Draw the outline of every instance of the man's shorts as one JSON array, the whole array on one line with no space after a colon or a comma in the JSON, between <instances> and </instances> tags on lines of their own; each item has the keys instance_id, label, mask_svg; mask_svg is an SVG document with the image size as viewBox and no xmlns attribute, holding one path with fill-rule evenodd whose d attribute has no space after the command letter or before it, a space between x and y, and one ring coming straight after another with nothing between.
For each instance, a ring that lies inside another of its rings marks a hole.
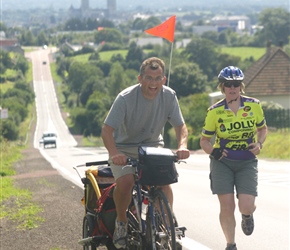
<instances>
[{"instance_id":1,"label":"man's shorts","mask_svg":"<svg viewBox=\"0 0 290 250\"><path fill-rule=\"evenodd\" d=\"M257 158L249 160L238 160L236 161L223 158L220 160L216 160L210 155L210 173L211 189L213 194L223 194L234 193L234 186L236 189L237 194L247 194L257 196L258 176L258 162Z\"/></svg>"},{"instance_id":2,"label":"man's shorts","mask_svg":"<svg viewBox=\"0 0 290 250\"><path fill-rule=\"evenodd\" d=\"M131 165L126 166L122 166L113 164L111 158L109 158L109 162L113 175L116 181L119 177L129 174L135 174L135 168L130 166ZM118 149L120 153L121 153L125 154L128 158L137 159L138 159L138 147L129 147L131 148Z\"/></svg>"}]
</instances>

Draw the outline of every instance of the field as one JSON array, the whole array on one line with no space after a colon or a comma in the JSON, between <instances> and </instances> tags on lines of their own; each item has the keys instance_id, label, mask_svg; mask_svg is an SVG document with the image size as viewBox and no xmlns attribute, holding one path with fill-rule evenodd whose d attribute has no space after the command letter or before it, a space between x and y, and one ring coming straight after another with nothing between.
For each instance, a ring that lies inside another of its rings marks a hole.
<instances>
[{"instance_id":1,"label":"field","mask_svg":"<svg viewBox=\"0 0 290 250\"><path fill-rule=\"evenodd\" d=\"M242 60L244 60L251 57L256 61L263 56L266 52L266 48L247 47L223 47L221 50L222 53L231 54L229 55L237 56L241 57Z\"/></svg>"},{"instance_id":2,"label":"field","mask_svg":"<svg viewBox=\"0 0 290 250\"><path fill-rule=\"evenodd\" d=\"M237 56L241 57L242 60L244 60L252 57L255 61L262 57L266 52L266 48L245 47L222 47L221 50L222 53L231 54L229 55ZM103 61L110 61L112 55L121 54L125 59L128 51L126 50L115 50L113 51L107 51L99 52L100 58ZM75 60L82 62L88 61L89 55L90 54L87 54L83 55L79 55L74 57ZM179 50L177 51L182 51L180 50Z\"/></svg>"}]
</instances>

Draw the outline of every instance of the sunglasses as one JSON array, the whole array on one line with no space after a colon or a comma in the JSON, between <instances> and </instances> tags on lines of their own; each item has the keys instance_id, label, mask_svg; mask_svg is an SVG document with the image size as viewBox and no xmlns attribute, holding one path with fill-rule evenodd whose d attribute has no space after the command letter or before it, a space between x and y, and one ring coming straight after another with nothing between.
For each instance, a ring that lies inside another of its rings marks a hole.
<instances>
[{"instance_id":1,"label":"sunglasses","mask_svg":"<svg viewBox=\"0 0 290 250\"><path fill-rule=\"evenodd\" d=\"M224 85L224 87L231 88L233 86L235 88L240 87L241 86L241 82L225 82Z\"/></svg>"}]
</instances>

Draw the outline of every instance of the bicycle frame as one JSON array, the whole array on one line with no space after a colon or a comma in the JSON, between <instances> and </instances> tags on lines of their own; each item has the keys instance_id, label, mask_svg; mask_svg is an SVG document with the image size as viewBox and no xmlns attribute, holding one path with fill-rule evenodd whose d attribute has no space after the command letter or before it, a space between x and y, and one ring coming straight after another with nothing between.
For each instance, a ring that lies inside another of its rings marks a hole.
<instances>
[{"instance_id":1,"label":"bicycle frame","mask_svg":"<svg viewBox=\"0 0 290 250\"><path fill-rule=\"evenodd\" d=\"M166 231L171 232L172 245L174 245L173 250L175 250L175 231L176 229L173 225L173 216L170 209L168 210L169 205L167 199L164 194L163 194L162 199L167 201L167 207L165 208L163 203L158 204L158 209L154 201L156 192L157 193L163 192L161 188L156 186L148 186L142 187L138 180L138 160L128 159L130 167L135 167L135 173L136 179L135 184L133 188L132 199L135 208L135 212L134 214L138 222L139 230L140 237L144 240L145 237L146 250L150 241L150 249L157 250L156 244L158 240L162 241L162 239L169 241L167 234L158 231L158 226L156 223L157 219L156 216L159 215L164 223L165 229ZM142 202L144 198L148 199L148 210L146 216L146 220L141 219L141 210ZM182 233L177 234L184 237L185 227L181 227L177 229ZM168 219L165 213L165 209L167 210L167 213L170 213L171 219L171 223L167 221ZM150 237L146 239L147 234L149 229ZM145 249L144 244L141 244L141 249ZM159 213L155 212L159 210Z\"/></svg>"}]
</instances>

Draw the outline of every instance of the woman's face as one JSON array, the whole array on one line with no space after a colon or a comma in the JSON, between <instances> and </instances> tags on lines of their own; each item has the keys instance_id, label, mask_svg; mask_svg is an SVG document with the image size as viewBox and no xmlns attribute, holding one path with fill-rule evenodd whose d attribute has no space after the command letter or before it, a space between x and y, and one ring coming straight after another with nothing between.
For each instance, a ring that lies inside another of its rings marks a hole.
<instances>
[{"instance_id":1,"label":"woman's face","mask_svg":"<svg viewBox=\"0 0 290 250\"><path fill-rule=\"evenodd\" d=\"M225 82L223 88L224 88L224 92L227 99L233 100L240 96L241 84L240 82L236 82L232 81L234 82Z\"/></svg>"}]
</instances>

